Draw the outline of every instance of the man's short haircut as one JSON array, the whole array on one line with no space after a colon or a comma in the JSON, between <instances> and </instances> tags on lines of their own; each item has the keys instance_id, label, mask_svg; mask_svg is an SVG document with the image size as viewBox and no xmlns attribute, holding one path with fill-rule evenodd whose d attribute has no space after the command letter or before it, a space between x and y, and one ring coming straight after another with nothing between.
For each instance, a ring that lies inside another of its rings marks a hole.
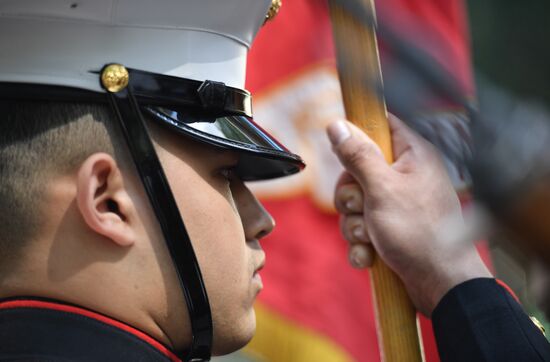
<instances>
[{"instance_id":1,"label":"man's short haircut","mask_svg":"<svg viewBox=\"0 0 550 362\"><path fill-rule=\"evenodd\" d=\"M23 248L32 240L37 237L42 222L47 215L48 209L43 196L48 181L53 175L76 171L78 167L87 157L97 152L105 152L110 154L120 162L126 162L125 147L110 109L107 105L95 104L41 102L25 101L0 101L0 272L0 276L19 259Z\"/></svg>"}]
</instances>

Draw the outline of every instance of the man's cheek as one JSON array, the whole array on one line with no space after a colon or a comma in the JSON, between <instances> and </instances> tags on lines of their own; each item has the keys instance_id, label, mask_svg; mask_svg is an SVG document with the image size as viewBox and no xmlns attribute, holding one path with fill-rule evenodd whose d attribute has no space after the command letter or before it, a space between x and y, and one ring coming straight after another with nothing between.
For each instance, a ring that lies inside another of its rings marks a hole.
<instances>
[{"instance_id":1,"label":"man's cheek","mask_svg":"<svg viewBox=\"0 0 550 362\"><path fill-rule=\"evenodd\" d=\"M193 223L189 223L189 231L196 249L197 253L204 253L208 259L206 262L209 263L214 259L222 265L237 260L243 259L245 242L245 238L241 220L228 203L215 207L203 208L201 213L202 217L195 219Z\"/></svg>"}]
</instances>

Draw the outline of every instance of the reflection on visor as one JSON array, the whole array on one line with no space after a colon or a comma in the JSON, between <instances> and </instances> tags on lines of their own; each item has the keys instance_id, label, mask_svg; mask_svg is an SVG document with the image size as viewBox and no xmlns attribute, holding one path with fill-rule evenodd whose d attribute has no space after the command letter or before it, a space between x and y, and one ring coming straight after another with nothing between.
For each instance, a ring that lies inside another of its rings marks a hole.
<instances>
[{"instance_id":1,"label":"reflection on visor","mask_svg":"<svg viewBox=\"0 0 550 362\"><path fill-rule=\"evenodd\" d=\"M170 127L176 131L191 137L196 140L216 146L244 152L237 168L237 172L242 179L248 181L275 178L296 173L305 167L300 157L292 153L254 122L251 118L239 115L209 116L203 112L194 112L169 109L158 107L147 106L143 109L156 120Z\"/></svg>"},{"instance_id":2,"label":"reflection on visor","mask_svg":"<svg viewBox=\"0 0 550 362\"><path fill-rule=\"evenodd\" d=\"M280 152L292 155L286 148L272 137L251 119L245 116L236 115L232 115L214 118L204 117L199 117L181 112L158 107L153 108L147 107L148 111L172 125L184 130L190 128L203 134L208 137L217 137L222 143L231 142L237 142L246 147L259 147L272 152Z\"/></svg>"},{"instance_id":3,"label":"reflection on visor","mask_svg":"<svg viewBox=\"0 0 550 362\"><path fill-rule=\"evenodd\" d=\"M236 171L240 178L244 181L265 180L294 174L302 170L305 166L301 158L288 150L259 126L249 117L237 115L209 116L202 112L193 112L146 106L144 110L157 122L161 122L178 132L186 135L198 141L220 147L227 148L242 152Z\"/></svg>"}]
</instances>

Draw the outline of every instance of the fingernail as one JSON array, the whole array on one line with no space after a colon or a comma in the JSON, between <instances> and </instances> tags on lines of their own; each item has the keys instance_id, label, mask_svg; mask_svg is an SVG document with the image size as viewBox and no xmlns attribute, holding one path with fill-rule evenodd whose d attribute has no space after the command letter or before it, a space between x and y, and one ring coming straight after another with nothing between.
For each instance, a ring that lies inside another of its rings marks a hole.
<instances>
[{"instance_id":1,"label":"fingernail","mask_svg":"<svg viewBox=\"0 0 550 362\"><path fill-rule=\"evenodd\" d=\"M329 125L328 130L328 136L331 142L334 146L338 146L351 136L350 130L345 121L339 120Z\"/></svg>"},{"instance_id":2,"label":"fingernail","mask_svg":"<svg viewBox=\"0 0 550 362\"><path fill-rule=\"evenodd\" d=\"M362 246L354 246L350 252L349 255L349 260L352 267L357 268L365 268L367 264L367 257L366 252Z\"/></svg>"},{"instance_id":3,"label":"fingernail","mask_svg":"<svg viewBox=\"0 0 550 362\"><path fill-rule=\"evenodd\" d=\"M365 241L365 232L363 227L359 226L357 227L355 227L352 232L354 236L358 239L362 241Z\"/></svg>"},{"instance_id":4,"label":"fingernail","mask_svg":"<svg viewBox=\"0 0 550 362\"><path fill-rule=\"evenodd\" d=\"M360 206L358 202L359 201L354 198L353 198L349 200L345 203L346 208L351 211L359 210L360 208Z\"/></svg>"}]
</instances>

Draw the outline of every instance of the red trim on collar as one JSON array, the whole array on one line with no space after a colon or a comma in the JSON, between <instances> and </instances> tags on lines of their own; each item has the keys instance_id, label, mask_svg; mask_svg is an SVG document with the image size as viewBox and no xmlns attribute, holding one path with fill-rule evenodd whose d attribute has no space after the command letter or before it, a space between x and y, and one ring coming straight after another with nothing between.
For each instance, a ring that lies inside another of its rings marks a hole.
<instances>
[{"instance_id":1,"label":"red trim on collar","mask_svg":"<svg viewBox=\"0 0 550 362\"><path fill-rule=\"evenodd\" d=\"M521 304L519 299L512 289L504 282L503 281L499 279L495 279L496 283L502 287L504 289L515 299L518 304Z\"/></svg>"},{"instance_id":2,"label":"red trim on collar","mask_svg":"<svg viewBox=\"0 0 550 362\"><path fill-rule=\"evenodd\" d=\"M135 336L153 347L168 358L173 362L182 362L176 355L161 343L139 330L128 325L118 321L95 312L74 306L55 303L51 302L32 300L11 300L11 301L0 302L0 310L18 308L28 308L47 309L71 313L80 315L97 320L103 323L122 330Z\"/></svg>"}]
</instances>

